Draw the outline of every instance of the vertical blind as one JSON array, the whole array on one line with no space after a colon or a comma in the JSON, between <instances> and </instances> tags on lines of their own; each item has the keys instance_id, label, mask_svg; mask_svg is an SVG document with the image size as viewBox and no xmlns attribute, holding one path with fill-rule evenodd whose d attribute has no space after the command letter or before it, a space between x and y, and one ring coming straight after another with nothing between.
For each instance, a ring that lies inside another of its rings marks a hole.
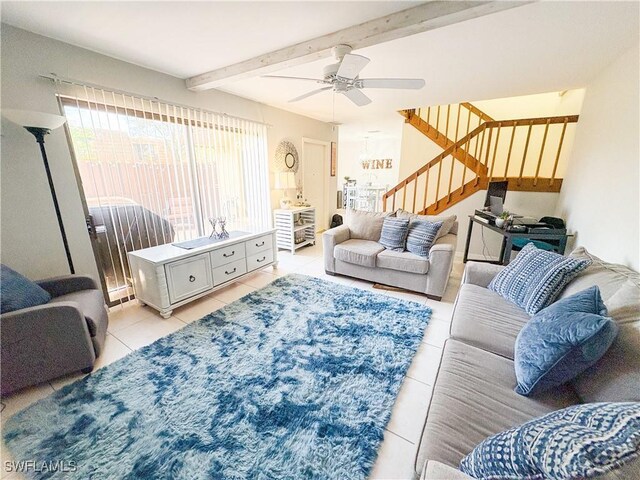
<instances>
[{"instance_id":1,"label":"vertical blind","mask_svg":"<svg viewBox=\"0 0 640 480\"><path fill-rule=\"evenodd\" d=\"M131 297L132 293L126 251L190 239L210 234L209 218L225 216L228 230L246 230L268 228L271 224L266 125L203 110L174 105L155 100L73 83L57 81L58 101L67 119L71 141L88 208L95 224L99 258L112 301Z\"/></svg>"}]
</instances>

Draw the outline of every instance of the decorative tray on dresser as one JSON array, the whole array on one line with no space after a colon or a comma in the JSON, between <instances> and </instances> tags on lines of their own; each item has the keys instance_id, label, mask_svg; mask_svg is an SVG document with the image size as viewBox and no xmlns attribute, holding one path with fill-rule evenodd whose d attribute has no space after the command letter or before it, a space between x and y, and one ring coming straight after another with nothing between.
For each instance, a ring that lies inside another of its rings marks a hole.
<instances>
[{"instance_id":1,"label":"decorative tray on dresser","mask_svg":"<svg viewBox=\"0 0 640 480\"><path fill-rule=\"evenodd\" d=\"M133 251L128 253L136 298L140 302L158 310L163 318L168 318L174 309L225 286L258 269L277 264L276 229L252 233L244 232L231 232L228 239L198 239L192 243L200 246L188 249L169 244Z\"/></svg>"}]
</instances>

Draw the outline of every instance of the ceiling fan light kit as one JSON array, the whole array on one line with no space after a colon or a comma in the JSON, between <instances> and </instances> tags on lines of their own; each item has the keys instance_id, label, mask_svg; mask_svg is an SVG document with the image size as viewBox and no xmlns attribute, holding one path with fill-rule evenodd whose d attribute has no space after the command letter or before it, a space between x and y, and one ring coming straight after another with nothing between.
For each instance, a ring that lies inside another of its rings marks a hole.
<instances>
[{"instance_id":1,"label":"ceiling fan light kit","mask_svg":"<svg viewBox=\"0 0 640 480\"><path fill-rule=\"evenodd\" d=\"M270 75L264 77L292 80L312 81L326 86L316 89L292 99L288 102L296 102L325 91L330 90L342 94L358 106L363 106L371 103L371 99L360 90L366 88L413 89L422 89L426 82L422 79L404 79L394 78L360 79L359 74L370 61L367 57L350 53L352 49L349 45L339 45L331 49L338 63L328 65L323 68L323 79Z\"/></svg>"}]
</instances>

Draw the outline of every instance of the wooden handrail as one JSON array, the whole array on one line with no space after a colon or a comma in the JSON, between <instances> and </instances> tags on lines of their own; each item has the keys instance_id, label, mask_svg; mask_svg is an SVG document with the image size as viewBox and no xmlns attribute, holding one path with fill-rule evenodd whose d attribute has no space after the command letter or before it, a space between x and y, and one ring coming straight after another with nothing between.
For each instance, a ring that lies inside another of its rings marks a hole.
<instances>
[{"instance_id":1,"label":"wooden handrail","mask_svg":"<svg viewBox=\"0 0 640 480\"><path fill-rule=\"evenodd\" d=\"M476 107L470 103L466 102L463 102L459 104L471 112L475 114L477 116L483 121L489 122L494 121L494 119Z\"/></svg>"},{"instance_id":2,"label":"wooden handrail","mask_svg":"<svg viewBox=\"0 0 640 480\"><path fill-rule=\"evenodd\" d=\"M502 178L509 181L510 189L526 191L559 191L563 180L555 179L566 130L568 124L578 122L579 115L571 115L548 117L541 117L496 121L473 105L467 102L458 104L457 115L454 119L455 136L453 141L449 138L451 105L447 106L446 118L442 122L447 132L438 131L442 106L437 106L435 126L429 124L431 106L427 108L427 122L422 118L420 110L408 110L400 111L409 123L443 148L442 152L396 185L383 195L383 204L386 211L388 197L393 197L392 207L411 208L415 214L417 207L421 212L437 213L487 186L493 178ZM540 177L545 155L545 151L550 125L563 124L550 178ZM544 125L544 134L536 162L533 166L527 167L532 174L535 169L535 176L525 177L525 169L533 128L539 125ZM527 127L527 132L522 159L519 163L517 176L509 177L509 168L512 158L516 128ZM509 141L503 177L495 169L502 170L502 165L495 167L500 146L502 128L512 128ZM460 107L468 109L470 113L467 118L466 135L457 139L460 129ZM463 164L462 176L454 181L455 164L456 160ZM429 185L431 169L438 166L434 187ZM472 112L478 119L478 126L469 132ZM450 162L443 173L443 161L450 156ZM467 168L476 174L467 182ZM422 206L418 206L418 188L424 196L421 200ZM420 183L424 174L424 193ZM403 190L398 200L402 205L396 205L396 198ZM430 194L432 187L435 193L435 199ZM410 186L414 188L409 193L412 197L407 198ZM475 148L471 157L470 148ZM471 144L475 138L475 147ZM485 137L488 132L486 144Z\"/></svg>"},{"instance_id":3,"label":"wooden handrail","mask_svg":"<svg viewBox=\"0 0 640 480\"><path fill-rule=\"evenodd\" d=\"M564 123L566 119L567 123L577 123L580 115L571 115L569 116L564 116L542 117L512 120L492 121L486 122L487 127L491 128L496 127L500 124L504 127L516 126L543 125L547 123L553 124Z\"/></svg>"},{"instance_id":4,"label":"wooden handrail","mask_svg":"<svg viewBox=\"0 0 640 480\"><path fill-rule=\"evenodd\" d=\"M467 139L471 139L486 128L486 124L482 124L467 135L448 147L426 164L406 178L383 195L387 198L405 186L409 182L414 180L453 152L455 148L458 148L466 143Z\"/></svg>"}]
</instances>

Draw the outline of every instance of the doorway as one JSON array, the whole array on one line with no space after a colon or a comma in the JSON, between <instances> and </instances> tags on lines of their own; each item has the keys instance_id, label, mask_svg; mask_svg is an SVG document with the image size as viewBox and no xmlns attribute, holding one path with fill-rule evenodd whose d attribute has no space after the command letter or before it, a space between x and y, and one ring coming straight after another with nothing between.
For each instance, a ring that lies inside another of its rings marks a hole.
<instances>
[{"instance_id":1,"label":"doorway","mask_svg":"<svg viewBox=\"0 0 640 480\"><path fill-rule=\"evenodd\" d=\"M329 181L330 142L306 138L302 138L303 195L316 210L316 229L318 233L327 229L329 225L329 220L328 215L330 210L327 204L328 199Z\"/></svg>"}]
</instances>

